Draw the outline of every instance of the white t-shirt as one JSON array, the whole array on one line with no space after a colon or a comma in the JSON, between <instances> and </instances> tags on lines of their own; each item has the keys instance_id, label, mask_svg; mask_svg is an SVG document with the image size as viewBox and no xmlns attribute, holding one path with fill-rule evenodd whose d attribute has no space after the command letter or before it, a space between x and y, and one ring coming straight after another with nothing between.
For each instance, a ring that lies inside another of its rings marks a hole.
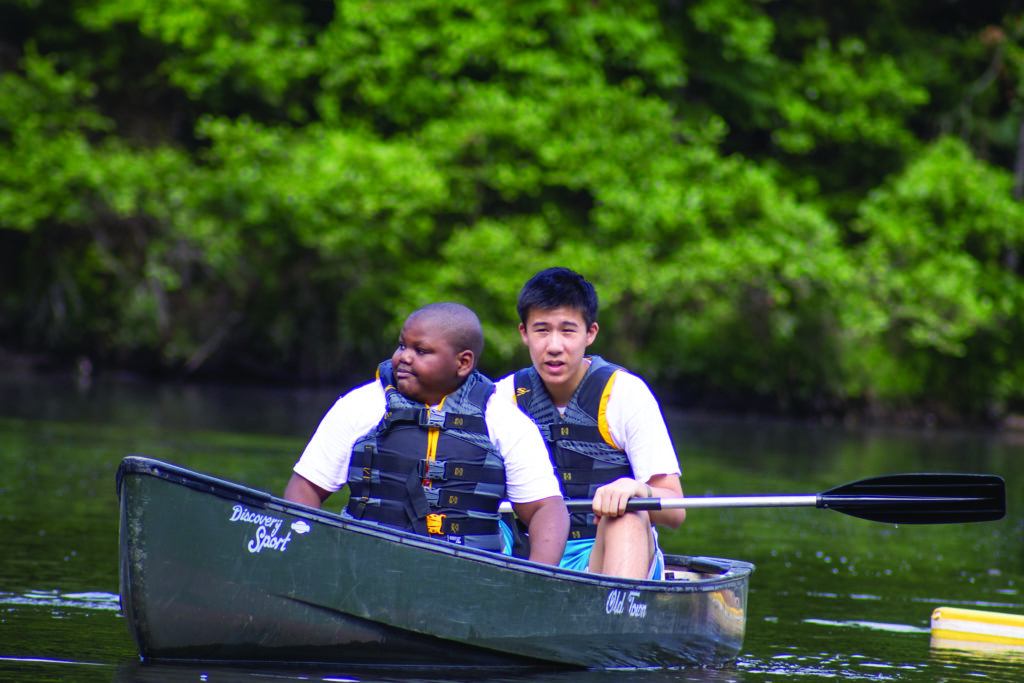
<instances>
[{"instance_id":1,"label":"white t-shirt","mask_svg":"<svg viewBox=\"0 0 1024 683\"><path fill-rule=\"evenodd\" d=\"M336 492L346 484L351 456L355 442L378 424L386 411L385 393L379 381L373 381L352 390L340 397L323 418L293 469L296 473L327 491ZM492 394L486 406L484 417L492 442L505 462L507 498L514 503L526 503L561 494L543 439L535 424L516 407Z\"/></svg>"},{"instance_id":2,"label":"white t-shirt","mask_svg":"<svg viewBox=\"0 0 1024 683\"><path fill-rule=\"evenodd\" d=\"M625 451L637 480L646 483L654 476L662 474L671 475L681 474L677 456L657 400L644 381L639 377L620 369L614 376L614 381L606 408L606 416L610 434L616 446ZM505 400L515 403L514 375L507 375L496 384L496 394Z\"/></svg>"}]
</instances>

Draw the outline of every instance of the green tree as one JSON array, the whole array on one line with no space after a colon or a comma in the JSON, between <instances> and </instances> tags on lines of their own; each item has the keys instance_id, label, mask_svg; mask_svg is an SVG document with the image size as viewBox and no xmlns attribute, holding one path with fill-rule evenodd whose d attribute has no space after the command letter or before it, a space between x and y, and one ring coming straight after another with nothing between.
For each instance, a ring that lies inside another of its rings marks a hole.
<instances>
[{"instance_id":1,"label":"green tree","mask_svg":"<svg viewBox=\"0 0 1024 683\"><path fill-rule=\"evenodd\" d=\"M1011 198L1012 174L978 161L958 138L941 138L903 173L878 190L864 203L856 227L866 238L854 254L870 296L859 299L877 308L863 312L863 320L874 321L858 329L865 335L847 351L849 362L857 368L853 374L864 382L859 389L885 399L924 403L956 413L1003 413L1009 399L1019 400L1024 374L1024 352L1021 345L1024 291L1018 255L1024 247L1024 206Z\"/></svg>"},{"instance_id":2,"label":"green tree","mask_svg":"<svg viewBox=\"0 0 1024 683\"><path fill-rule=\"evenodd\" d=\"M499 375L527 361L515 331L514 299L524 279L555 262L577 268L597 282L604 303L598 352L638 369L666 392L693 404L815 411L940 403L961 414L993 415L1022 406L1018 199L1024 187L1021 93L1024 23L1013 2L932 4L923 0L611 2L541 0L489 3L188 0L77 0L44 6L35 0L0 0L0 347L25 352L37 350L178 375L239 375L321 381L364 376L388 349L405 314L426 301L455 298L476 308L488 334L484 369Z\"/></svg>"}]
</instances>

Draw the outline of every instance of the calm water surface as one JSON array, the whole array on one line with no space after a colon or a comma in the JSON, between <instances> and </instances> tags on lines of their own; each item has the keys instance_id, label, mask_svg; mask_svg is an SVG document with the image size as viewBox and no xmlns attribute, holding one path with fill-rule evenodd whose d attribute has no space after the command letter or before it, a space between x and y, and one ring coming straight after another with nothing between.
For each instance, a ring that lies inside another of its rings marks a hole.
<instances>
[{"instance_id":1,"label":"calm water surface","mask_svg":"<svg viewBox=\"0 0 1024 683\"><path fill-rule=\"evenodd\" d=\"M1024 652L974 652L931 647L928 618L935 607L948 604L1024 615L1024 435L871 430L668 414L683 469L687 495L811 494L864 477L900 472L933 471L996 473L1007 479L1008 517L993 523L897 527L859 520L831 511L802 508L691 511L683 530L662 536L667 551L738 558L757 564L751 583L746 639L741 657L722 668L661 671L511 674L453 670L422 672L347 670L248 669L219 666L156 666L140 662L118 605L116 465L125 454L147 455L280 494L299 451L334 398L334 392L148 384L120 380L81 386L69 379L0 378L0 681L359 681L612 683L810 681L832 678L854 681L1024 681Z\"/></svg>"}]
</instances>

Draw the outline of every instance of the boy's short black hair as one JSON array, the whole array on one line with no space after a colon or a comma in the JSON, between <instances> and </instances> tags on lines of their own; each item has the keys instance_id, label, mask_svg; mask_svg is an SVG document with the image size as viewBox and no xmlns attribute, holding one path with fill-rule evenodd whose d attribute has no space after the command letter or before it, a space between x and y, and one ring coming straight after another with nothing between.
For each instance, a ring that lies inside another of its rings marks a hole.
<instances>
[{"instance_id":1,"label":"boy's short black hair","mask_svg":"<svg viewBox=\"0 0 1024 683\"><path fill-rule=\"evenodd\" d=\"M474 370L478 364L484 348L484 336L481 324L475 313L469 308L461 304L449 302L427 304L409 315L409 320L418 316L428 316L441 325L446 338L456 353L466 350L471 351L474 355Z\"/></svg>"},{"instance_id":2,"label":"boy's short black hair","mask_svg":"<svg viewBox=\"0 0 1024 683\"><path fill-rule=\"evenodd\" d=\"M561 267L551 267L539 272L527 281L520 292L517 303L517 311L522 323L525 325L531 309L546 311L561 307L568 307L580 312L588 329L598 319L598 298L593 285L582 276L569 268Z\"/></svg>"}]
</instances>

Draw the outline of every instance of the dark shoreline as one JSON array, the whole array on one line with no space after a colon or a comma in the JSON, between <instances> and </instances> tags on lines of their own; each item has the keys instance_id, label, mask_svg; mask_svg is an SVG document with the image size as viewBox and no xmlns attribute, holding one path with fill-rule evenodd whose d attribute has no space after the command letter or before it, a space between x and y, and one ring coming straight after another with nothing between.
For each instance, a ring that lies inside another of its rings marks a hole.
<instances>
[{"instance_id":1,"label":"dark shoreline","mask_svg":"<svg viewBox=\"0 0 1024 683\"><path fill-rule=\"evenodd\" d=\"M0 348L0 377L5 385L14 382L51 382L86 396L96 384L134 387L141 393L176 387L183 392L201 391L218 393L242 390L274 395L285 391L316 398L327 409L335 397L365 381L365 377L333 378L329 381L310 382L294 377L277 374L270 380L267 375L244 375L236 373L211 373L193 376L131 367L105 366L99 369L86 357L71 358L48 354L13 354ZM991 433L1007 432L1024 434L1024 414L1013 413L971 420L944 407L904 406L895 409L861 403L827 407L805 405L789 410L781 410L760 397L712 396L683 395L671 387L653 385L653 389L661 401L665 413L731 421L756 422L767 421L850 428L870 427L921 430L964 430ZM304 408L318 410L314 404ZM0 401L1 408L8 401Z\"/></svg>"}]
</instances>

